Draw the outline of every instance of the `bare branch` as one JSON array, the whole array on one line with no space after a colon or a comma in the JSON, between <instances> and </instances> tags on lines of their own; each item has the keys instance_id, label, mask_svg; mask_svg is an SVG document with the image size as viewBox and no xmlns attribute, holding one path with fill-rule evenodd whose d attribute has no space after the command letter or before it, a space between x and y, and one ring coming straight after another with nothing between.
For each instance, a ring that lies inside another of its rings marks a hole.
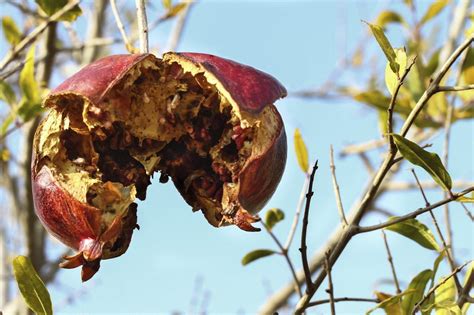
<instances>
[{"instance_id":1,"label":"bare branch","mask_svg":"<svg viewBox=\"0 0 474 315\"><path fill-rule=\"evenodd\" d=\"M392 181L385 184L384 188L391 191L400 191L418 189L420 188L416 182L408 182ZM420 185L425 189L440 189L440 187L435 181L430 180L428 181L420 181ZM452 187L453 188L461 189L462 188L474 185L474 182L468 181L459 180L453 182Z\"/></svg>"},{"instance_id":2,"label":"bare branch","mask_svg":"<svg viewBox=\"0 0 474 315\"><path fill-rule=\"evenodd\" d=\"M137 18L139 35L140 51L142 53L148 53L149 51L148 34L148 26L146 10L145 4L145 0L136 0Z\"/></svg>"},{"instance_id":3,"label":"bare branch","mask_svg":"<svg viewBox=\"0 0 474 315\"><path fill-rule=\"evenodd\" d=\"M396 101L398 94L405 79L416 61L416 55L412 60L408 66L404 71L402 75L398 80L397 85L395 89L391 98L390 103L387 110L388 116L387 120L389 144L390 152L396 152L396 147L393 138L393 114Z\"/></svg>"},{"instance_id":4,"label":"bare branch","mask_svg":"<svg viewBox=\"0 0 474 315\"><path fill-rule=\"evenodd\" d=\"M0 72L4 70L17 56L33 42L38 38L38 36L44 32L50 24L58 20L63 14L71 9L75 6L80 3L80 0L73 0L70 2L61 9L55 13L45 21L28 34L21 42L14 46L0 62Z\"/></svg>"},{"instance_id":5,"label":"bare branch","mask_svg":"<svg viewBox=\"0 0 474 315\"><path fill-rule=\"evenodd\" d=\"M473 186L466 189L459 193L454 193L453 196L449 197L431 205L427 207L418 209L418 210L409 213L405 215L401 216L389 221L375 225L364 227L359 227L355 228L354 234L365 233L385 228L394 224L402 222L409 219L415 218L420 215L431 210L439 207L445 204L453 201L460 197L465 195L473 191L474 191L474 186Z\"/></svg>"},{"instance_id":6,"label":"bare branch","mask_svg":"<svg viewBox=\"0 0 474 315\"><path fill-rule=\"evenodd\" d=\"M474 88L474 84L469 84L471 85L461 86L440 86L435 89L433 93L446 92L456 92L460 91L473 90Z\"/></svg>"},{"instance_id":7,"label":"bare branch","mask_svg":"<svg viewBox=\"0 0 474 315\"><path fill-rule=\"evenodd\" d=\"M365 298L342 297L340 298L334 298L334 303L341 302L364 302L379 303L381 302L377 299ZM331 303L329 299L324 299L326 300L322 300L311 302L308 304L308 308L311 307L323 304Z\"/></svg>"},{"instance_id":8,"label":"bare branch","mask_svg":"<svg viewBox=\"0 0 474 315\"><path fill-rule=\"evenodd\" d=\"M334 294L332 278L331 271L331 267L329 263L330 252L328 251L325 256L326 256L325 263L325 269L328 276L328 288L326 291L329 295L330 307L331 311L331 315L335 315L336 314L335 307L334 298Z\"/></svg>"},{"instance_id":9,"label":"bare branch","mask_svg":"<svg viewBox=\"0 0 474 315\"><path fill-rule=\"evenodd\" d=\"M345 216L344 210L340 194L339 184L338 186L335 170L336 168L334 162L334 154L333 147L331 144L330 149L330 166L332 178L333 188L335 194L336 202L339 213L341 220L342 223L347 226L348 224L347 220Z\"/></svg>"},{"instance_id":10,"label":"bare branch","mask_svg":"<svg viewBox=\"0 0 474 315\"><path fill-rule=\"evenodd\" d=\"M318 161L316 160L311 173L310 178L308 189L306 196L306 203L303 218L301 242L300 252L301 252L303 267L307 286L306 291L311 290L312 286L311 274L308 263L307 254L307 248L306 241L308 221L310 205L311 205L311 199L313 195L313 185L315 173L318 168Z\"/></svg>"},{"instance_id":11,"label":"bare branch","mask_svg":"<svg viewBox=\"0 0 474 315\"><path fill-rule=\"evenodd\" d=\"M126 33L124 24L123 23L120 17L120 15L117 8L116 1L117 0L110 0L110 3L115 20L121 34L124 43L128 52L133 53L137 52L136 51L136 50L130 41Z\"/></svg>"},{"instance_id":12,"label":"bare branch","mask_svg":"<svg viewBox=\"0 0 474 315\"><path fill-rule=\"evenodd\" d=\"M284 248L287 252L288 251L290 247L296 231L298 225L299 219L300 214L304 204L306 192L309 184L310 178L309 174L306 174L305 180L298 201L292 225L289 232Z\"/></svg>"},{"instance_id":13,"label":"bare branch","mask_svg":"<svg viewBox=\"0 0 474 315\"><path fill-rule=\"evenodd\" d=\"M301 298L302 294L299 284L294 266L288 254L288 251L284 248L279 240L269 228L262 220L261 223L264 227L267 232L271 237L274 241L280 250L280 253L285 259L286 260L290 270L295 283L295 290Z\"/></svg>"},{"instance_id":14,"label":"bare branch","mask_svg":"<svg viewBox=\"0 0 474 315\"><path fill-rule=\"evenodd\" d=\"M387 256L391 269L397 294L401 293L401 291L398 279L393 261L393 259L389 246L387 239L386 234L384 230L382 230L382 234L384 242L385 247L387 252Z\"/></svg>"}]
</instances>

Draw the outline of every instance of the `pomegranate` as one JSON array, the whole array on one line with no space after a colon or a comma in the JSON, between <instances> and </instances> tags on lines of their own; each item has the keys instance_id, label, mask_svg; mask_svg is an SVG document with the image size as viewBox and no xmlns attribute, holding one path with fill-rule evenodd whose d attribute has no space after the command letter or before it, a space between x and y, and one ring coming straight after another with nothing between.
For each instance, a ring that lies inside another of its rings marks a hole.
<instances>
[{"instance_id":1,"label":"pomegranate","mask_svg":"<svg viewBox=\"0 0 474 315\"><path fill-rule=\"evenodd\" d=\"M127 250L134 229L138 227L136 198L144 201L151 176L160 171L160 182L166 183L169 177L187 203L196 211L200 210L211 225L216 227L235 225L246 231L258 231L252 224L258 220L257 214L275 191L284 170L286 159L286 137L282 120L272 102L286 95L286 90L276 79L254 68L212 55L193 53L166 53L161 60L150 54L116 55L105 57L85 67L53 90L44 101L44 105L51 109L36 131L32 169L33 190L36 213L49 232L66 245L78 252L73 256L66 257L61 267L70 268L82 266L82 281L90 279L99 269L101 260L119 256Z\"/></svg>"}]
</instances>

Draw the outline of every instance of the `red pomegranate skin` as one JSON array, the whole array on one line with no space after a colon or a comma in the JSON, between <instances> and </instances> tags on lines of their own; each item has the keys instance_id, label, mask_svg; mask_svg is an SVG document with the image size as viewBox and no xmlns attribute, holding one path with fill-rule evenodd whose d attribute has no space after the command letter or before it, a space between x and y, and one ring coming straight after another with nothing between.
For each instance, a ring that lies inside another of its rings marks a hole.
<instances>
[{"instance_id":1,"label":"red pomegranate skin","mask_svg":"<svg viewBox=\"0 0 474 315\"><path fill-rule=\"evenodd\" d=\"M281 117L272 102L287 95L286 89L275 78L259 70L230 60L207 54L195 53L167 53L183 58L213 75L222 85L242 112L257 116L268 106L275 113L278 121L274 137L268 141L268 150L257 156L250 156L239 175L239 186L238 201L245 211L239 211L235 216L234 224L245 230L251 231L258 230L250 225L258 219L254 216L263 207L276 189L285 168L287 147L285 131ZM101 233L101 210L73 198L56 180L47 166L38 167L37 152L35 152L32 167L33 195L37 215L50 233L66 245L79 252L75 256L66 257L67 262L61 265L67 269L83 265L82 281L90 279L99 268L101 259L117 257L126 251L131 240L133 230L136 226L136 208L130 210L131 214L125 218L117 218L105 231ZM64 108L66 97L73 97L85 100L100 108L103 99L130 70L146 59L159 63L163 61L150 54L135 54L131 55L114 55L102 58L91 64L84 67L53 90L43 102L46 107L57 109ZM106 244L110 247L109 240L120 237L123 248L113 253L103 248Z\"/></svg>"}]
</instances>

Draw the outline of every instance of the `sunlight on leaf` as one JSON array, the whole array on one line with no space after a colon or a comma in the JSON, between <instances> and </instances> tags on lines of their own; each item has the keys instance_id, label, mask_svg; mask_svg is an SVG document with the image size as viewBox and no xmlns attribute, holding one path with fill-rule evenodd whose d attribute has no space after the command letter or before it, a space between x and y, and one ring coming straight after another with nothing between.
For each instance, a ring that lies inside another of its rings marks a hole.
<instances>
[{"instance_id":1,"label":"sunlight on leaf","mask_svg":"<svg viewBox=\"0 0 474 315\"><path fill-rule=\"evenodd\" d=\"M13 261L13 270L20 292L28 306L37 314L48 315L53 314L50 296L42 280L41 280L28 257L22 256L17 256Z\"/></svg>"},{"instance_id":2,"label":"sunlight on leaf","mask_svg":"<svg viewBox=\"0 0 474 315\"><path fill-rule=\"evenodd\" d=\"M244 266L252 262L261 258L269 256L275 254L276 252L272 250L264 249L258 249L251 252L250 252L243 257L241 262Z\"/></svg>"},{"instance_id":3,"label":"sunlight on leaf","mask_svg":"<svg viewBox=\"0 0 474 315\"><path fill-rule=\"evenodd\" d=\"M418 274L415 278L413 278L408 287L407 290L414 290L413 294L405 297L402 301L402 308L405 314L412 314L415 306L423 297L427 282L431 279L432 275L432 270L426 269Z\"/></svg>"},{"instance_id":4,"label":"sunlight on leaf","mask_svg":"<svg viewBox=\"0 0 474 315\"><path fill-rule=\"evenodd\" d=\"M432 250L440 251L440 248L435 239L433 235L427 226L415 219L409 219L404 221L391 225L385 228L386 229L395 232L404 236L414 241L423 247ZM396 217L391 217L390 220L396 219Z\"/></svg>"},{"instance_id":5,"label":"sunlight on leaf","mask_svg":"<svg viewBox=\"0 0 474 315\"><path fill-rule=\"evenodd\" d=\"M390 67L394 73L398 73L400 66L396 61L396 55L394 50L389 41L385 35L383 30L380 26L363 21L365 23L369 26L374 36L385 55L388 61L389 61Z\"/></svg>"},{"instance_id":6,"label":"sunlight on leaf","mask_svg":"<svg viewBox=\"0 0 474 315\"><path fill-rule=\"evenodd\" d=\"M407 66L407 58L406 49L402 48L395 49L396 56L395 60L399 65L399 71L396 73L393 72L390 66L390 64L388 61L385 70L385 81L387 88L392 96L395 90L398 85L399 79L403 74Z\"/></svg>"},{"instance_id":7,"label":"sunlight on leaf","mask_svg":"<svg viewBox=\"0 0 474 315\"><path fill-rule=\"evenodd\" d=\"M434 294L435 298L434 299L434 303L436 311L436 315L449 315L453 314L460 315L461 311L456 303L456 294L457 296L454 278L452 277L442 284L436 289ZM442 277L438 283L440 283L446 279L446 277Z\"/></svg>"},{"instance_id":8,"label":"sunlight on leaf","mask_svg":"<svg viewBox=\"0 0 474 315\"><path fill-rule=\"evenodd\" d=\"M450 191L452 187L452 181L450 176L441 161L441 160L437 154L426 151L415 143L397 134L393 134L394 141L401 155L410 162L425 169L437 183L447 191Z\"/></svg>"},{"instance_id":9,"label":"sunlight on leaf","mask_svg":"<svg viewBox=\"0 0 474 315\"><path fill-rule=\"evenodd\" d=\"M299 129L297 127L295 130L294 137L294 141L295 151L298 163L303 172L307 173L309 169L308 154L307 148L301 134Z\"/></svg>"}]
</instances>

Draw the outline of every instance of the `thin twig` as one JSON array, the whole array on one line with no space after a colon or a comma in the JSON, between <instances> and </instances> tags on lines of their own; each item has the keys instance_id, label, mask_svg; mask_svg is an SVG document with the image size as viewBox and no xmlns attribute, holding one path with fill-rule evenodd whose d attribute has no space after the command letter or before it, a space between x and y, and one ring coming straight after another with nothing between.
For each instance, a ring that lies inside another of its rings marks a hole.
<instances>
[{"instance_id":1,"label":"thin twig","mask_svg":"<svg viewBox=\"0 0 474 315\"><path fill-rule=\"evenodd\" d=\"M329 295L330 307L331 311L331 315L335 315L336 313L335 309L334 296L333 285L331 271L331 267L329 263L330 252L328 250L325 255L325 269L328 276L328 288L326 291Z\"/></svg>"},{"instance_id":2,"label":"thin twig","mask_svg":"<svg viewBox=\"0 0 474 315\"><path fill-rule=\"evenodd\" d=\"M396 152L396 147L393 138L393 114L396 101L398 94L402 86L405 79L416 61L416 55L412 60L408 66L404 71L402 75L398 80L397 85L395 89L391 98L390 103L387 110L388 115L387 120L388 131L389 147L391 153Z\"/></svg>"},{"instance_id":3,"label":"thin twig","mask_svg":"<svg viewBox=\"0 0 474 315\"><path fill-rule=\"evenodd\" d=\"M474 216L466 206L465 204L461 202L460 204L463 208L464 209L466 214L472 222L473 220L474 222Z\"/></svg>"},{"instance_id":4,"label":"thin twig","mask_svg":"<svg viewBox=\"0 0 474 315\"><path fill-rule=\"evenodd\" d=\"M421 305L441 286L445 283L452 277L456 276L456 274L460 272L465 266L469 264L472 260L470 260L454 269L451 273L451 274L446 277L435 286L431 289L428 292L415 306L413 310L413 314L414 314L419 310Z\"/></svg>"},{"instance_id":5,"label":"thin twig","mask_svg":"<svg viewBox=\"0 0 474 315\"><path fill-rule=\"evenodd\" d=\"M316 160L311 173L309 182L308 189L306 196L306 203L304 212L302 229L301 244L300 250L302 258L302 262L307 286L306 291L311 290L312 286L311 274L308 263L307 254L307 248L306 241L308 221L310 205L311 205L311 199L313 195L313 185L315 173L318 168L318 161Z\"/></svg>"},{"instance_id":6,"label":"thin twig","mask_svg":"<svg viewBox=\"0 0 474 315\"><path fill-rule=\"evenodd\" d=\"M332 144L330 147L330 166L332 178L333 188L336 200L336 202L339 213L341 220L342 223L346 226L348 225L343 206L340 194L340 191L336 176L335 170L336 168L334 162L334 152Z\"/></svg>"},{"instance_id":7,"label":"thin twig","mask_svg":"<svg viewBox=\"0 0 474 315\"><path fill-rule=\"evenodd\" d=\"M430 206L430 204L424 192L424 190L414 169L412 167L411 171L415 179L416 183L425 202L425 206L428 207Z\"/></svg>"},{"instance_id":8,"label":"thin twig","mask_svg":"<svg viewBox=\"0 0 474 315\"><path fill-rule=\"evenodd\" d=\"M334 298L334 303L341 302L363 302L380 303L380 300L376 299L366 298L360 298L346 297L342 297L340 298ZM323 299L325 300L320 300L312 302L311 301L308 305L308 308L311 307L323 304L331 303L329 299Z\"/></svg>"},{"instance_id":9,"label":"thin twig","mask_svg":"<svg viewBox=\"0 0 474 315\"><path fill-rule=\"evenodd\" d=\"M301 298L302 294L302 293L298 282L296 272L293 264L288 254L288 251L284 248L279 240L274 234L268 226L262 221L261 222L267 232L271 237L274 241L280 250L280 253L285 259L286 260L290 270L295 283L295 290Z\"/></svg>"},{"instance_id":10,"label":"thin twig","mask_svg":"<svg viewBox=\"0 0 474 315\"><path fill-rule=\"evenodd\" d=\"M289 232L284 248L287 252L288 251L290 247L296 233L297 228L299 221L299 217L304 204L307 189L309 184L310 178L309 174L306 174L304 183L298 201L292 225Z\"/></svg>"},{"instance_id":11,"label":"thin twig","mask_svg":"<svg viewBox=\"0 0 474 315\"><path fill-rule=\"evenodd\" d=\"M449 248L443 235L435 216L431 209L429 212L438 234L442 242L443 246L446 251L447 257L452 270L454 270L456 266L455 265L454 260L451 253L450 254ZM412 172L415 178L417 184L425 202L426 207L429 207L430 205L429 201L428 201L426 196L414 169L411 169ZM460 292L461 288L461 285L458 278L455 275L455 281L458 292Z\"/></svg>"},{"instance_id":12,"label":"thin twig","mask_svg":"<svg viewBox=\"0 0 474 315\"><path fill-rule=\"evenodd\" d=\"M415 211L411 212L407 214L382 223L370 226L362 227L356 227L353 233L356 234L365 233L385 228L394 224L402 222L416 217L431 210L439 207L445 204L453 201L460 197L465 195L473 191L474 191L474 186L472 186L459 193L454 193L453 196L447 198L435 203L430 205L429 207L421 208Z\"/></svg>"},{"instance_id":13,"label":"thin twig","mask_svg":"<svg viewBox=\"0 0 474 315\"><path fill-rule=\"evenodd\" d=\"M391 269L397 294L401 293L401 291L398 279L393 261L393 259L389 246L386 234L384 230L382 228L382 234L384 242L385 247L387 252L387 256Z\"/></svg>"},{"instance_id":14,"label":"thin twig","mask_svg":"<svg viewBox=\"0 0 474 315\"><path fill-rule=\"evenodd\" d=\"M394 191L403 191L407 190L420 189L416 182L406 182L396 181L392 181L384 185L387 190ZM424 190L431 189L440 189L440 185L430 179L426 181L421 181L420 183ZM474 185L474 182L468 181L459 180L453 182L452 187L453 188L461 189L462 188Z\"/></svg>"},{"instance_id":15,"label":"thin twig","mask_svg":"<svg viewBox=\"0 0 474 315\"><path fill-rule=\"evenodd\" d=\"M471 85L461 86L440 86L435 89L433 93L446 92L455 92L460 91L473 90L474 88L474 84L469 84Z\"/></svg>"},{"instance_id":16,"label":"thin twig","mask_svg":"<svg viewBox=\"0 0 474 315\"><path fill-rule=\"evenodd\" d=\"M32 31L20 42L12 48L2 60L0 63L0 73L25 49L33 42L38 38L38 36L44 32L50 24L58 20L63 14L71 9L80 3L80 0L73 0L70 2L38 26Z\"/></svg>"},{"instance_id":17,"label":"thin twig","mask_svg":"<svg viewBox=\"0 0 474 315\"><path fill-rule=\"evenodd\" d=\"M134 47L130 41L128 37L126 32L125 27L120 17L120 15L117 8L116 1L117 0L110 0L110 3L115 20L116 23L120 32L124 43L128 52L132 53L136 52Z\"/></svg>"},{"instance_id":18,"label":"thin twig","mask_svg":"<svg viewBox=\"0 0 474 315\"><path fill-rule=\"evenodd\" d=\"M149 51L148 34L148 26L146 10L145 4L145 0L136 0L137 17L139 37L140 48L140 52L143 53L148 53Z\"/></svg>"}]
</instances>

